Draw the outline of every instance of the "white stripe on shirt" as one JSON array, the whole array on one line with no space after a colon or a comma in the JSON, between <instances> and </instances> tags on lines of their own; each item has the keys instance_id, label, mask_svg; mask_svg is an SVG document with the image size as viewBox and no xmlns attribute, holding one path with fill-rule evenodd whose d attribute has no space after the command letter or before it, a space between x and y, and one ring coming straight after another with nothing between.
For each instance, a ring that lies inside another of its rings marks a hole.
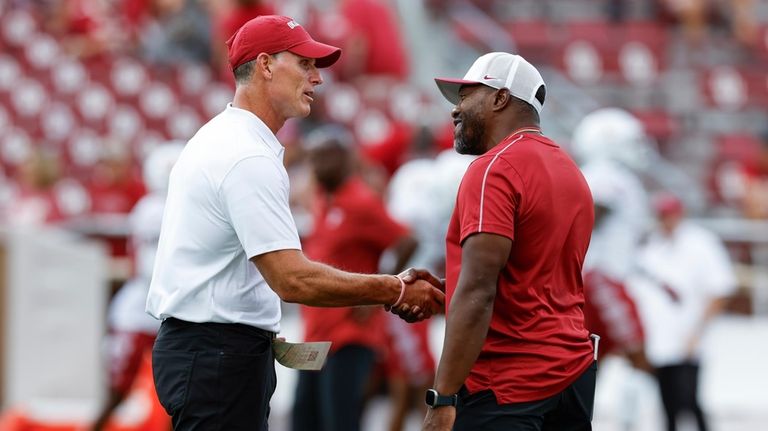
<instances>
[{"instance_id":1,"label":"white stripe on shirt","mask_svg":"<svg viewBox=\"0 0 768 431\"><path fill-rule=\"evenodd\" d=\"M484 193L488 174L492 166L501 153L505 151L511 146L523 138L524 134L522 134L511 142L507 146L497 153L489 164L485 171L482 183L481 191L480 206L479 204L480 210L478 228L477 232L482 232L483 224Z\"/></svg>"}]
</instances>

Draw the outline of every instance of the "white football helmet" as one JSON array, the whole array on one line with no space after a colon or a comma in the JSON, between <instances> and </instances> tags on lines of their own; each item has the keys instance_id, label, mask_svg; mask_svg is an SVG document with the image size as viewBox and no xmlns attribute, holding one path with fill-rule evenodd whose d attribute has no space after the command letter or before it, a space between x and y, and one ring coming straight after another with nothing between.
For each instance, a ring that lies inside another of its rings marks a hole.
<instances>
[{"instance_id":1,"label":"white football helmet","mask_svg":"<svg viewBox=\"0 0 768 431\"><path fill-rule=\"evenodd\" d=\"M636 169L643 169L647 162L649 154L652 150L650 139L646 134L642 123L634 116L625 110L617 108L601 108L586 115L576 127L574 131L571 146L574 157L582 164L592 161L603 160L610 160L620 162Z\"/></svg>"}]
</instances>

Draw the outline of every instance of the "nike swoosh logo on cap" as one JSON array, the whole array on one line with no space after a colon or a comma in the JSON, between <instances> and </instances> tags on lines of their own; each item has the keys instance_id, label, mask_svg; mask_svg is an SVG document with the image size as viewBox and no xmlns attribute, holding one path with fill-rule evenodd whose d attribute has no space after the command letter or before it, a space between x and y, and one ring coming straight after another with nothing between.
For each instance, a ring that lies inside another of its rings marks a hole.
<instances>
[{"instance_id":1,"label":"nike swoosh logo on cap","mask_svg":"<svg viewBox=\"0 0 768 431\"><path fill-rule=\"evenodd\" d=\"M482 78L485 80L488 80L497 79L497 78L489 76L490 75L486 75Z\"/></svg>"}]
</instances>

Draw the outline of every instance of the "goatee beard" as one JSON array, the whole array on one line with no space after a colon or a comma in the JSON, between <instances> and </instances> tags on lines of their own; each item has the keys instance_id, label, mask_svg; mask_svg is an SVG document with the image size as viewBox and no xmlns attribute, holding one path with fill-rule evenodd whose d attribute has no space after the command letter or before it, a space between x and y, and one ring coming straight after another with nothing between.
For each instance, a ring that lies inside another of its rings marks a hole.
<instances>
[{"instance_id":1,"label":"goatee beard","mask_svg":"<svg viewBox=\"0 0 768 431\"><path fill-rule=\"evenodd\" d=\"M463 130L458 135L454 137L454 148L457 153L465 155L480 155L484 153L482 146L484 135L483 131L471 137L467 137ZM483 130L477 128L474 130Z\"/></svg>"}]
</instances>

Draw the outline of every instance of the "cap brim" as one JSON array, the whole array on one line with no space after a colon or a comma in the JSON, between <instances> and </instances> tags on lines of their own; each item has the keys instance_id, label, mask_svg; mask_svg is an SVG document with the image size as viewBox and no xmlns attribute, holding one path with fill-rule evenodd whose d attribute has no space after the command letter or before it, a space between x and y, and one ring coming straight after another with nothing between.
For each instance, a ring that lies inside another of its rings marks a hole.
<instances>
[{"instance_id":1,"label":"cap brim","mask_svg":"<svg viewBox=\"0 0 768 431\"><path fill-rule=\"evenodd\" d=\"M455 105L458 104L459 98L459 91L462 85L475 85L482 84L481 82L458 79L440 78L435 78L436 83L443 96L450 102Z\"/></svg>"},{"instance_id":2,"label":"cap brim","mask_svg":"<svg viewBox=\"0 0 768 431\"><path fill-rule=\"evenodd\" d=\"M308 58L312 58L316 60L315 65L318 68L325 68L334 64L341 57L341 49L337 47L325 44L312 40L308 40L288 49L292 53Z\"/></svg>"}]
</instances>

